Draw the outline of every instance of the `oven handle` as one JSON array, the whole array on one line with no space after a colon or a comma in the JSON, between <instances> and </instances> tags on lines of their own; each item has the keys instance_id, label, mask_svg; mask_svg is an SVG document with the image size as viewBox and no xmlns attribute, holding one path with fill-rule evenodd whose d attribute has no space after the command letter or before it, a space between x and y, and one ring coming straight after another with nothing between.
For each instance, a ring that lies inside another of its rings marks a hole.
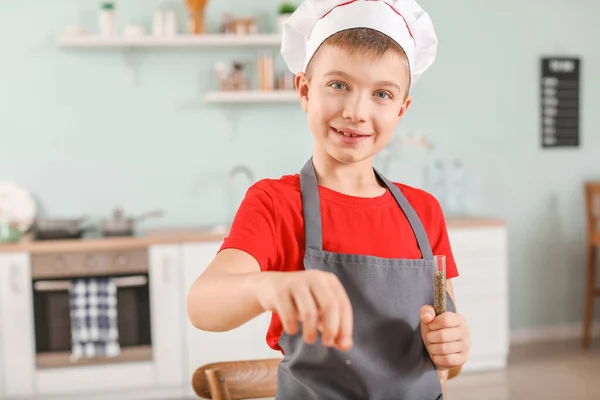
<instances>
[{"instance_id":1,"label":"oven handle","mask_svg":"<svg viewBox=\"0 0 600 400\"><path fill-rule=\"evenodd\" d=\"M36 281L34 285L34 290L39 292L52 291L68 291L71 287L73 283L69 280L62 280L58 281ZM147 285L148 281L146 276L140 275L142 276L134 276L113 278L113 282L118 288L127 287L135 287Z\"/></svg>"}]
</instances>

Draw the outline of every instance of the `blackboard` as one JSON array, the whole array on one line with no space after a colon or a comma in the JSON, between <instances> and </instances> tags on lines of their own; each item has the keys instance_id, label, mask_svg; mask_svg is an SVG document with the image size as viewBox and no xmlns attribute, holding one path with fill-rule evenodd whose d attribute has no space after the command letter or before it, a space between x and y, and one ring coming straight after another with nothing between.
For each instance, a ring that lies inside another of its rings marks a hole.
<instances>
[{"instance_id":1,"label":"blackboard","mask_svg":"<svg viewBox=\"0 0 600 400\"><path fill-rule=\"evenodd\" d=\"M578 147L580 143L580 74L581 64L579 58L561 57L542 58L541 73L541 143L543 148L570 147Z\"/></svg>"}]
</instances>

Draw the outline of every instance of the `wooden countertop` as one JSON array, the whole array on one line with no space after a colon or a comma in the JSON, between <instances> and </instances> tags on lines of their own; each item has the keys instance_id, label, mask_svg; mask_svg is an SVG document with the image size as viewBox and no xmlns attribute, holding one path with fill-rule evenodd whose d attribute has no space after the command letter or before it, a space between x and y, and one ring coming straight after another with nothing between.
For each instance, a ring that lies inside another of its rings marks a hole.
<instances>
[{"instance_id":1,"label":"wooden countertop","mask_svg":"<svg viewBox=\"0 0 600 400\"><path fill-rule=\"evenodd\" d=\"M462 218L454 217L446 218L447 229L451 229L471 228L486 227L492 227L505 226L508 224L505 220L498 218L474 217L466 217Z\"/></svg>"},{"instance_id":2,"label":"wooden countertop","mask_svg":"<svg viewBox=\"0 0 600 400\"><path fill-rule=\"evenodd\" d=\"M32 254L89 251L100 251L123 250L144 248L152 245L167 244L175 244L197 242L203 242L222 241L226 236L227 232L216 232L188 229L180 230L163 230L149 233L145 235L132 237L108 237L61 240L55 240L35 241L25 239L19 243L5 244L0 244L0 253L13 252L28 252Z\"/></svg>"},{"instance_id":3,"label":"wooden countertop","mask_svg":"<svg viewBox=\"0 0 600 400\"><path fill-rule=\"evenodd\" d=\"M89 251L101 251L122 250L142 248L154 245L222 241L227 235L227 230L218 231L187 229L175 229L171 230L157 230L141 236L131 237L99 238L47 241L34 241L25 239L18 243L0 244L0 253L17 252L28 252L32 254ZM506 222L501 219L470 217L466 218L447 218L447 229L463 229L484 227L505 226Z\"/></svg>"}]
</instances>

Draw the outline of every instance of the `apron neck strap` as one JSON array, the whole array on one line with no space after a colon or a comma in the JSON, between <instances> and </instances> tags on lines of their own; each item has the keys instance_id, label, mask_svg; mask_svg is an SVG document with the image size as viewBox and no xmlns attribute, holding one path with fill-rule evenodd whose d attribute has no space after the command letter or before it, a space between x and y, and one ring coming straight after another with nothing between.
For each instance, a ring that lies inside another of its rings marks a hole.
<instances>
[{"instance_id":1,"label":"apron neck strap","mask_svg":"<svg viewBox=\"0 0 600 400\"><path fill-rule=\"evenodd\" d=\"M427 260L433 260L433 255L429 240L425 229L421 221L416 212L409 202L398 187L386 178L378 171L374 169L376 175L387 187L390 191L403 212L408 220L414 233L423 258Z\"/></svg>"},{"instance_id":2,"label":"apron neck strap","mask_svg":"<svg viewBox=\"0 0 600 400\"><path fill-rule=\"evenodd\" d=\"M305 233L306 247L317 250L322 250L322 225L319 192L316 174L313 163L313 158L311 157L304 166L300 173L300 184ZM407 218L416 237L421 252L424 259L431 260L434 258L426 232L418 216L413 208L398 187L384 177L381 173L374 169L375 174L382 183L384 183L393 196Z\"/></svg>"},{"instance_id":3,"label":"apron neck strap","mask_svg":"<svg viewBox=\"0 0 600 400\"><path fill-rule=\"evenodd\" d=\"M322 250L322 225L318 185L313 163L313 158L311 157L301 170L300 175L300 183L305 235L306 247L318 250Z\"/></svg>"}]
</instances>

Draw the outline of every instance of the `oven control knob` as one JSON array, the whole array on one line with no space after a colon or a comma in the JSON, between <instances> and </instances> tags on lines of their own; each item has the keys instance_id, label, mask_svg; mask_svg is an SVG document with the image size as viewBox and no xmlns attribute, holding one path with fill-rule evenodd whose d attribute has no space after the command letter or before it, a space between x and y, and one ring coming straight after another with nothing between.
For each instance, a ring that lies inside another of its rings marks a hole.
<instances>
[{"instance_id":1,"label":"oven control knob","mask_svg":"<svg viewBox=\"0 0 600 400\"><path fill-rule=\"evenodd\" d=\"M93 268L97 267L97 261L95 257L93 256L89 256L87 259L87 265L89 268Z\"/></svg>"},{"instance_id":2,"label":"oven control knob","mask_svg":"<svg viewBox=\"0 0 600 400\"><path fill-rule=\"evenodd\" d=\"M117 265L122 265L120 266L126 265L127 261L127 257L125 255L121 254L120 254L116 257L115 261Z\"/></svg>"},{"instance_id":3,"label":"oven control knob","mask_svg":"<svg viewBox=\"0 0 600 400\"><path fill-rule=\"evenodd\" d=\"M62 257L57 257L54 262L54 265L56 269L62 270L66 269L67 265L67 264L64 258Z\"/></svg>"}]
</instances>

